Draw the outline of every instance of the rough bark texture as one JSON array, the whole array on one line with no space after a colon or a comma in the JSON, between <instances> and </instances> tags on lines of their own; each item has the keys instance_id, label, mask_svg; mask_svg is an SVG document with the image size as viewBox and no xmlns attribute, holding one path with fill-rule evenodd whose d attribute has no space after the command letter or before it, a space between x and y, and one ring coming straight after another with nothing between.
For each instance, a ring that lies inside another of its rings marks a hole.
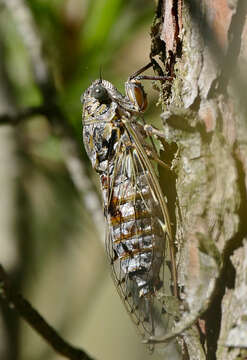
<instances>
[{"instance_id":1,"label":"rough bark texture","mask_svg":"<svg viewBox=\"0 0 247 360\"><path fill-rule=\"evenodd\" d=\"M176 143L177 149L173 162L173 170L175 175L176 203L174 209L174 228L177 250L177 260L180 295L184 303L177 329L187 327L191 322L195 325L182 333L184 348L183 359L215 359L219 360L246 359L247 353L247 287L246 192L247 150L246 146L247 130L245 95L246 88L247 32L247 1L237 0L203 0L199 1L185 0L164 0L159 2L157 10L157 17L152 29L152 56L158 55L165 65L166 71L174 77L172 84L164 86L162 95L163 111L162 118L167 142L171 144Z\"/></svg>"}]
</instances>

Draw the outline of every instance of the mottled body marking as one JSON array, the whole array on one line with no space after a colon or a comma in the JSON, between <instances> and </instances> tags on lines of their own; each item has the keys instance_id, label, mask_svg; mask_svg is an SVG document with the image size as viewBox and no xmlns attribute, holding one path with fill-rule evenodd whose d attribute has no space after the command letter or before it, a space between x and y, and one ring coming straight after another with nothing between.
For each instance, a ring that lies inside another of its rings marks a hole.
<instances>
[{"instance_id":1,"label":"mottled body marking","mask_svg":"<svg viewBox=\"0 0 247 360\"><path fill-rule=\"evenodd\" d=\"M113 279L120 295L126 307L142 334L146 338L164 333L168 325L165 320L161 321L158 312L164 310L161 304L157 305L157 294L160 289L168 296L172 285L171 277L176 282L175 274L169 275L171 268L167 266L165 260L174 261L171 246L171 233L169 219L165 203L154 169L145 152L146 141L143 126L138 121L138 117L146 108L147 104L146 95L140 82L135 79L127 81L125 86L126 96L122 95L110 82L101 79L93 82L83 95L83 139L86 150L93 167L99 175L102 190L104 211L107 227L106 248L112 270Z\"/></svg>"}]
</instances>

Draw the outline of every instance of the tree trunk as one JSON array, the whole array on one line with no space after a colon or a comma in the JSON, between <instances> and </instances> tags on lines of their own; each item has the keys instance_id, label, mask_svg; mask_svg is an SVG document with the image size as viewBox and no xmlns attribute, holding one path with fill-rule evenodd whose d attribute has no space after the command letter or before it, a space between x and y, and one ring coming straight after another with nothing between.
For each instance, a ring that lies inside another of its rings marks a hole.
<instances>
[{"instance_id":1,"label":"tree trunk","mask_svg":"<svg viewBox=\"0 0 247 360\"><path fill-rule=\"evenodd\" d=\"M172 196L167 194L170 209L174 205L173 224L177 250L176 257L180 297L183 301L183 308L176 329L187 329L181 333L183 348L183 359L215 359L220 360L247 359L247 249L246 224L247 204L246 199L247 145L247 135L246 106L244 97L246 89L247 33L247 2L239 0L203 0L199 1L187 0L160 0L157 9L157 17L152 28L152 56L158 55L164 64L168 74L174 77L172 82L162 88L163 109L162 118L167 142L177 148L173 160L174 187L176 195L171 205Z\"/></svg>"}]
</instances>

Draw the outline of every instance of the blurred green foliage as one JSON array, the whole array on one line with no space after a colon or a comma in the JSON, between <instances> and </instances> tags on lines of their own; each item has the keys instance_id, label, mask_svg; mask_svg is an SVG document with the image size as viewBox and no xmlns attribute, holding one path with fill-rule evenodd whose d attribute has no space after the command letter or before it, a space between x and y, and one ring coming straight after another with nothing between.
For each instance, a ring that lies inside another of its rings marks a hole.
<instances>
[{"instance_id":1,"label":"blurred green foliage","mask_svg":"<svg viewBox=\"0 0 247 360\"><path fill-rule=\"evenodd\" d=\"M49 121L43 116L38 116L18 126L15 133L18 150L20 185L17 205L21 213L20 229L16 240L21 242L20 248L22 284L23 291L39 309L44 316L70 341L84 348L99 359L146 359L145 351L113 287L106 264L103 247L95 236L92 219L77 192L65 164L60 139L52 130ZM102 67L104 77L122 89L125 78L147 62L149 53L149 29L154 13L154 4L152 0L27 0L26 3L30 9L42 42L44 57L50 68L56 84L56 102L75 131L75 141L81 141L81 112L80 95L99 75L99 69ZM11 88L11 96L19 109L43 104L43 99L39 87L36 83L28 53L15 21L14 13L2 7L0 11L0 41L4 50L2 54ZM20 339L20 348L18 360L59 359L28 326L22 323L18 335ZM83 160L88 164L86 156Z\"/></svg>"},{"instance_id":2,"label":"blurred green foliage","mask_svg":"<svg viewBox=\"0 0 247 360\"><path fill-rule=\"evenodd\" d=\"M106 0L60 1L28 0L43 39L45 50L59 90L57 101L63 108L70 120L79 132L78 119L81 105L78 100L84 90L99 74L100 66L103 70L103 75L113 81L123 77L111 70L120 49L130 41L141 28L152 21L154 6L152 0ZM127 61L128 53L123 61Z\"/></svg>"}]
</instances>

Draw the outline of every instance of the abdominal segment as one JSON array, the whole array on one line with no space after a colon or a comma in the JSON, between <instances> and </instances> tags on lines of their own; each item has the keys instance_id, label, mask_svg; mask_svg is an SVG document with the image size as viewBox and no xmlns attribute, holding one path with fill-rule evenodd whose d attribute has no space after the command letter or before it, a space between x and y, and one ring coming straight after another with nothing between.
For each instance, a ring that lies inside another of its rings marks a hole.
<instances>
[{"instance_id":1,"label":"abdominal segment","mask_svg":"<svg viewBox=\"0 0 247 360\"><path fill-rule=\"evenodd\" d=\"M118 276L119 282L123 279L134 282L136 287L136 291L139 297L144 297L151 296L160 285L159 273L163 260L163 243L162 230L157 218L157 205L151 195L151 191L147 179L147 175L144 171L135 172L135 183L127 175L120 174L121 179L115 179L115 185L111 191L110 202L107 189L103 189L103 196L105 204L106 216L112 244L113 257L112 262L119 262L117 267L119 272Z\"/></svg>"}]
</instances>

